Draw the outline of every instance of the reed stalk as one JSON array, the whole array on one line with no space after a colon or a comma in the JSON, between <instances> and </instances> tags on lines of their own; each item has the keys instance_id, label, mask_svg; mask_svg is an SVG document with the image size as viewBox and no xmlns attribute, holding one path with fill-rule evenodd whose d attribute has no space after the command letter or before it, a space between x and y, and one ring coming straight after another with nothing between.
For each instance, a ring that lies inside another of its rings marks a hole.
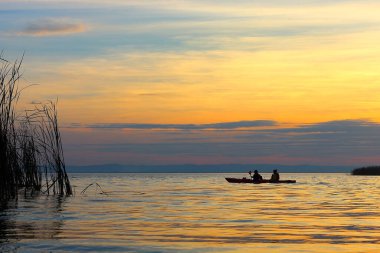
<instances>
[{"instance_id":1,"label":"reed stalk","mask_svg":"<svg viewBox=\"0 0 380 253\"><path fill-rule=\"evenodd\" d=\"M18 179L21 173L18 162L19 158L17 154L17 137L15 123L16 119L15 112L15 105L17 102L20 94L18 90L17 83L20 78L20 69L22 60L11 65L8 61L4 61L0 55L1 60L0 75L0 198L4 199L17 197L17 195L19 184Z\"/></svg>"},{"instance_id":2,"label":"reed stalk","mask_svg":"<svg viewBox=\"0 0 380 253\"><path fill-rule=\"evenodd\" d=\"M56 102L50 102L43 104L37 105L34 109L26 111L24 116L17 116L15 107L19 99L21 92L17 85L21 77L20 71L22 60L11 63L4 59L0 53L0 200L5 200L13 198L17 198L20 189L24 189L24 193L41 193L63 195L72 195L72 190L68 176L66 172L62 142L58 122L58 116Z\"/></svg>"}]
</instances>

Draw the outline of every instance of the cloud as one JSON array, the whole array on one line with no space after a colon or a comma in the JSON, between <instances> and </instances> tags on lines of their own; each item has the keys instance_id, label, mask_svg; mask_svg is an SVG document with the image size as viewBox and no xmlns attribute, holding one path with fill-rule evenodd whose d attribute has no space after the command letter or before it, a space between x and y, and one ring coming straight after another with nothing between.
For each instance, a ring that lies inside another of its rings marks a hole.
<instances>
[{"instance_id":1,"label":"cloud","mask_svg":"<svg viewBox=\"0 0 380 253\"><path fill-rule=\"evenodd\" d=\"M35 36L60 36L69 34L80 33L86 31L86 26L82 23L66 19L47 18L45 19L40 19L32 22L27 25L18 35Z\"/></svg>"},{"instance_id":2,"label":"cloud","mask_svg":"<svg viewBox=\"0 0 380 253\"><path fill-rule=\"evenodd\" d=\"M195 125L197 124L179 125L133 124L127 126L136 127L127 131L120 128L91 128L86 132L80 126L64 129L65 136L64 141L70 164L79 163L84 158L80 151L91 152L97 163L117 162L126 164L130 163L139 164L166 164L207 163L211 164L224 163L271 163L294 164L329 165L344 165L355 166L376 164L380 163L380 124L365 120L340 120L295 126L291 127L270 121L257 121L235 122ZM247 126L261 126L248 128L241 128ZM177 129L169 128L176 125Z\"/></svg>"},{"instance_id":3,"label":"cloud","mask_svg":"<svg viewBox=\"0 0 380 253\"><path fill-rule=\"evenodd\" d=\"M148 129L152 130L159 129L167 129L188 130L192 130L215 129L231 129L246 128L267 126L274 126L277 124L275 121L265 120L257 120L255 121L247 121L229 122L206 124L149 124L127 123L120 123L98 124L94 124L82 125L81 127L89 128L104 129L110 128L115 129ZM78 124L72 124L68 127L78 127Z\"/></svg>"}]
</instances>

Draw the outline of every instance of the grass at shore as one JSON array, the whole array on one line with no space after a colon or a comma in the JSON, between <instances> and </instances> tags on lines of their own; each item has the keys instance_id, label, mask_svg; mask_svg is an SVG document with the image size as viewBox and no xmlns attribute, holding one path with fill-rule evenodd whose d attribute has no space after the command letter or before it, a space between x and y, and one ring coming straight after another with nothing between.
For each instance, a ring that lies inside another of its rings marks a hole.
<instances>
[{"instance_id":1,"label":"grass at shore","mask_svg":"<svg viewBox=\"0 0 380 253\"><path fill-rule=\"evenodd\" d=\"M26 110L23 115L16 111L15 107L19 99L22 90L18 87L18 83L21 77L20 71L22 63L22 59L13 63L6 60L0 55L0 200L4 200L17 197L21 189L26 193L31 194L38 193L68 195L72 194L71 186L66 171L61 139L59 129L56 102L50 102L43 104L38 104L30 110Z\"/></svg>"}]
</instances>

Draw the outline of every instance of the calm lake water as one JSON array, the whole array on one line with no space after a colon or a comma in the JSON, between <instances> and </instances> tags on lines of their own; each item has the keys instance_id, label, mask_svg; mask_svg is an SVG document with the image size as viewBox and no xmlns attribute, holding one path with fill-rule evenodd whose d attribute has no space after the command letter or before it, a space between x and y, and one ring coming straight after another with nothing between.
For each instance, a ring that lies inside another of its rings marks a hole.
<instances>
[{"instance_id":1,"label":"calm lake water","mask_svg":"<svg viewBox=\"0 0 380 253\"><path fill-rule=\"evenodd\" d=\"M62 198L42 196L31 198L20 198L18 203L10 202L0 209L0 252L201 252L324 252L380 252L380 177L355 177L344 174L282 174L282 179L297 179L297 184L228 184L223 177L241 177L247 175L241 174L70 174L76 193L74 197ZM81 191L88 185L94 182L98 183L106 194L101 194L100 187L90 186L83 195ZM266 179L270 174L263 174Z\"/></svg>"}]
</instances>

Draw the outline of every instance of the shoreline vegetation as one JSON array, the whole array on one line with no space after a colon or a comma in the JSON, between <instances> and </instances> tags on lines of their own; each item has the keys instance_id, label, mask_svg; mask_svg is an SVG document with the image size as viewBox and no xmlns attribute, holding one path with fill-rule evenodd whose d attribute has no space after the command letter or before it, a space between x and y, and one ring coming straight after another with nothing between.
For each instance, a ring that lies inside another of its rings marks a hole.
<instances>
[{"instance_id":1,"label":"shoreline vegetation","mask_svg":"<svg viewBox=\"0 0 380 253\"><path fill-rule=\"evenodd\" d=\"M358 168L353 170L351 174L354 175L380 175L380 166L367 166L369 167L364 167Z\"/></svg>"},{"instance_id":2,"label":"shoreline vegetation","mask_svg":"<svg viewBox=\"0 0 380 253\"><path fill-rule=\"evenodd\" d=\"M18 87L21 76L20 71L23 59L16 61L12 63L4 59L0 52L0 200L16 199L20 193L33 195L35 194L72 195L72 188L66 170L59 127L56 103L51 101L44 103L35 104L33 109L28 109L23 113L17 112L15 108L23 90Z\"/></svg>"}]
</instances>

